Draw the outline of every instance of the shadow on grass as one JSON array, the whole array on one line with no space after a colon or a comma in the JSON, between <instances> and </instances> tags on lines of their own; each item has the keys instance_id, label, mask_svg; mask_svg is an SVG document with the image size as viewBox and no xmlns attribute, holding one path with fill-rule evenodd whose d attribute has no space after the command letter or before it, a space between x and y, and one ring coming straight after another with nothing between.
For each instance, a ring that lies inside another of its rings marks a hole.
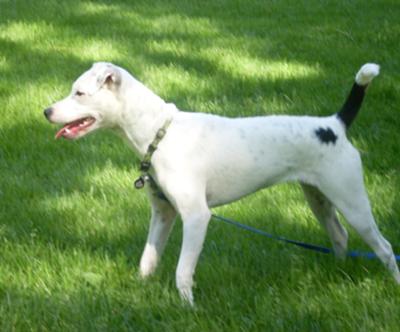
<instances>
[{"instance_id":1,"label":"shadow on grass","mask_svg":"<svg viewBox=\"0 0 400 332\"><path fill-rule=\"evenodd\" d=\"M22 109L15 111L12 123L3 123L0 133L0 166L1 170L0 191L0 201L5 202L0 204L1 236L9 241L20 243L29 243L33 240L39 246L55 245L61 250L71 251L75 248L84 248L90 252L105 252L112 256L120 251L126 252L128 258L137 261L145 239L147 226L143 222L137 223L138 219L148 219L148 213L143 200L143 196L134 191L132 183L136 173L137 159L119 138L108 132L97 133L78 142L54 141L56 128L48 123L39 109L40 119L33 117L25 118ZM126 185L117 179L114 188L107 189L107 174L103 186L92 182L94 177L104 171L109 172L111 177L121 174L128 181ZM120 203L114 208L102 209L115 195L118 188ZM105 225L106 215L110 218L110 223L115 223L110 232ZM86 209L76 206L83 201L87 203ZM79 65L75 58L69 58L67 62ZM51 75L43 73L42 80ZM20 47L19 52L24 53L24 49ZM10 89L10 98L14 97ZM94 211L96 207L102 212Z\"/></svg>"}]
</instances>

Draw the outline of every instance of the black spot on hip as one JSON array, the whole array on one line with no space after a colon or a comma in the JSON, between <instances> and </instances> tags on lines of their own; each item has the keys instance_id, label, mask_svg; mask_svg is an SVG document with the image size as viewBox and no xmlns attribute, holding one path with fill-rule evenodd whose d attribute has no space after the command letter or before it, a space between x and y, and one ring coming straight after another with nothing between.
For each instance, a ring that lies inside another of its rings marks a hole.
<instances>
[{"instance_id":1,"label":"black spot on hip","mask_svg":"<svg viewBox=\"0 0 400 332\"><path fill-rule=\"evenodd\" d=\"M333 131L331 128L327 127L326 129L322 128L319 128L315 130L315 133L321 143L324 143L328 144L330 143L335 144L338 137L337 136Z\"/></svg>"}]
</instances>

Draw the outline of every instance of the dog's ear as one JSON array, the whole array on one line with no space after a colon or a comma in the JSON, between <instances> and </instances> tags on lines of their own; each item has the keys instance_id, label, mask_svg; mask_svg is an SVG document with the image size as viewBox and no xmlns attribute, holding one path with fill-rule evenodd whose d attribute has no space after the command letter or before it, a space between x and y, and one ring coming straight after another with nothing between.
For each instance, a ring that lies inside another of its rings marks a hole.
<instances>
[{"instance_id":1,"label":"dog's ear","mask_svg":"<svg viewBox=\"0 0 400 332\"><path fill-rule=\"evenodd\" d=\"M106 87L114 90L118 88L120 86L122 77L120 70L116 67L110 64L111 65L106 65L104 70L102 74L98 77L98 82L100 86L101 87L105 86Z\"/></svg>"}]
</instances>

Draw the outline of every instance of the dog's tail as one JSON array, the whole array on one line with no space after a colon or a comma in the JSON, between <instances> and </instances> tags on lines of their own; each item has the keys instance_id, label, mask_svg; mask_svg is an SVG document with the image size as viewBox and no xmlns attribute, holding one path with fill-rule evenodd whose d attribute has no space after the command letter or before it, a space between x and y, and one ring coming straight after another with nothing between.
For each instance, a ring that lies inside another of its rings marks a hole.
<instances>
[{"instance_id":1,"label":"dog's tail","mask_svg":"<svg viewBox=\"0 0 400 332\"><path fill-rule=\"evenodd\" d=\"M341 110L337 114L339 118L345 126L347 130L355 118L362 104L366 89L373 78L379 74L379 65L371 63L367 63L361 67L357 74L356 73L355 82L350 93Z\"/></svg>"}]
</instances>

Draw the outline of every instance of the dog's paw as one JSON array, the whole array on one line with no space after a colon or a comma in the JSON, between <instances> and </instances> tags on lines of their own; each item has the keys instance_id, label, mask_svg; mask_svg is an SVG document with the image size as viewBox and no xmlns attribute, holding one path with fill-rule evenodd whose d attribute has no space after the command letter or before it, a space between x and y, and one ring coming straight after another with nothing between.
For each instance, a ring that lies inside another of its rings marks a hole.
<instances>
[{"instance_id":1,"label":"dog's paw","mask_svg":"<svg viewBox=\"0 0 400 332\"><path fill-rule=\"evenodd\" d=\"M192 289L189 287L184 287L179 289L179 293L181 298L184 303L190 305L188 306L194 307L194 299Z\"/></svg>"},{"instance_id":2,"label":"dog's paw","mask_svg":"<svg viewBox=\"0 0 400 332\"><path fill-rule=\"evenodd\" d=\"M157 261L156 259L152 259L148 257L145 257L141 259L139 270L140 277L144 279L150 276L155 272L157 265Z\"/></svg>"},{"instance_id":3,"label":"dog's paw","mask_svg":"<svg viewBox=\"0 0 400 332\"><path fill-rule=\"evenodd\" d=\"M148 267L144 268L140 267L139 274L139 275L142 279L146 279L152 275L153 273L154 275L155 268Z\"/></svg>"}]
</instances>

